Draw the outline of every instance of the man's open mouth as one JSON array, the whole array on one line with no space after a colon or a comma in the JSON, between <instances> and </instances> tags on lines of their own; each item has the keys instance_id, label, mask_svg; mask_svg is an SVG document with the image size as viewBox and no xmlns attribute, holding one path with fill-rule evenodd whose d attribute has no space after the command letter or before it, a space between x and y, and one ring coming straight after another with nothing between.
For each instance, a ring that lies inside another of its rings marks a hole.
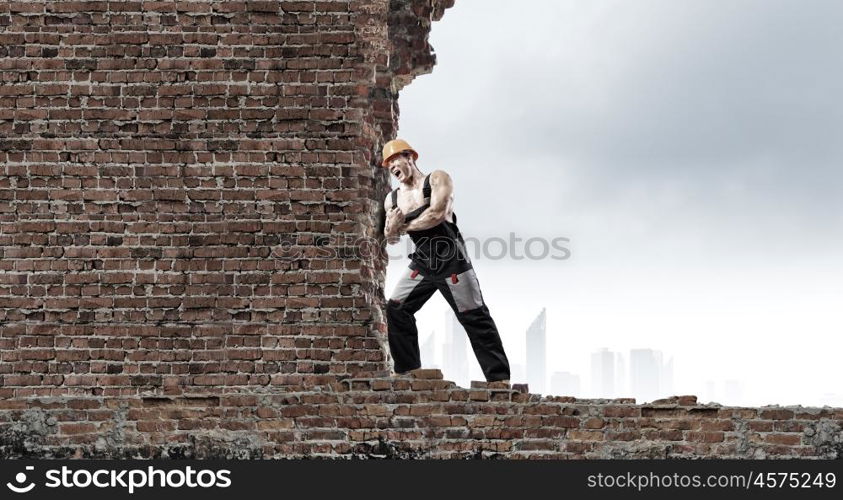
<instances>
[{"instance_id":1,"label":"man's open mouth","mask_svg":"<svg viewBox=\"0 0 843 500\"><path fill-rule=\"evenodd\" d=\"M401 172L398 168L392 170L393 175L397 176L398 178L401 173Z\"/></svg>"}]
</instances>

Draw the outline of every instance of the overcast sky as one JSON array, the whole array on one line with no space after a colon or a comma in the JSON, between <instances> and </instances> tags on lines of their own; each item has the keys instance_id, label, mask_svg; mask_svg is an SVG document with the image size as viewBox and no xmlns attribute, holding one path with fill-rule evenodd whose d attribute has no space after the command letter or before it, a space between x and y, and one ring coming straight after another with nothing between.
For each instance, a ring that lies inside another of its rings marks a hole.
<instances>
[{"instance_id":1,"label":"overcast sky","mask_svg":"<svg viewBox=\"0 0 843 500\"><path fill-rule=\"evenodd\" d=\"M496 0L459 0L432 29L431 40L439 61L432 74L420 77L400 93L400 134L420 152L419 165L425 173L441 167L453 176L459 226L465 237L569 238L569 260L474 259L485 299L500 329L511 363L524 363L524 330L543 306L548 308L548 371L570 371L582 376L583 396L589 396L590 353L602 347L626 354L630 348L654 348L675 359L675 393L704 395L707 381L717 387L713 399L724 403L723 382L736 379L743 385L742 399L729 404L843 404L839 361L843 340L843 60L843 3L835 0L575 0L528 0L516 3ZM441 347L446 303L437 295L417 316L422 339L435 329ZM403 241L387 276L387 291L391 291L407 253Z\"/></svg>"}]
</instances>

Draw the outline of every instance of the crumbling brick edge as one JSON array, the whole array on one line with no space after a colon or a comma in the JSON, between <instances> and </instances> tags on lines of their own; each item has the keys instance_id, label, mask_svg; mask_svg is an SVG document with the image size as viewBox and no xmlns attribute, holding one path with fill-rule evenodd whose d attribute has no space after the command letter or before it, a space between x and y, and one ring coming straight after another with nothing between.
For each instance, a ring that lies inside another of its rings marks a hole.
<instances>
[{"instance_id":1,"label":"crumbling brick edge","mask_svg":"<svg viewBox=\"0 0 843 500\"><path fill-rule=\"evenodd\" d=\"M372 459L687 459L708 458L755 459L843 459L843 409L766 406L759 408L726 407L715 404L698 404L695 396L678 396L638 405L634 399L583 399L529 394L525 385L475 382L467 389L443 379L440 370L418 370L406 376L391 377L385 372L313 386L244 388L226 387L219 393L152 394L126 398L70 397L0 401L0 454L1 458L198 459L277 459L281 458Z\"/></svg>"}]
</instances>

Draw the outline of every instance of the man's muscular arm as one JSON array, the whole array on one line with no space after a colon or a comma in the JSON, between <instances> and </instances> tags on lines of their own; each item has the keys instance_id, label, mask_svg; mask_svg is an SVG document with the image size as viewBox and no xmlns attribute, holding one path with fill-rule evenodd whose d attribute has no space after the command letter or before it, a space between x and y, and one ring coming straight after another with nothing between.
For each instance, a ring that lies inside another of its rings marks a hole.
<instances>
[{"instance_id":1,"label":"man's muscular arm","mask_svg":"<svg viewBox=\"0 0 843 500\"><path fill-rule=\"evenodd\" d=\"M452 202L453 188L452 180L448 174L441 170L435 170L430 176L431 195L430 202L430 206L415 219L408 223L401 226L400 231L402 233L409 231L417 231L431 228L441 223L446 220L447 214Z\"/></svg>"},{"instance_id":2,"label":"man's muscular arm","mask_svg":"<svg viewBox=\"0 0 843 500\"><path fill-rule=\"evenodd\" d=\"M400 238L400 227L404 219L404 215L398 207L392 208L391 203L391 196L388 194L384 202L384 208L386 212L386 219L384 229L384 235L388 244L393 244L398 242Z\"/></svg>"}]
</instances>

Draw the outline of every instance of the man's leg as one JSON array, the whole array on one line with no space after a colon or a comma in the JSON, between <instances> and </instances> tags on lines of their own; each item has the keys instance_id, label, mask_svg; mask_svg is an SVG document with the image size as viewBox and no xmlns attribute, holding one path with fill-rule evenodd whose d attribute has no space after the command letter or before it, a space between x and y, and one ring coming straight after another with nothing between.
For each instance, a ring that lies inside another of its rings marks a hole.
<instances>
[{"instance_id":1,"label":"man's leg","mask_svg":"<svg viewBox=\"0 0 843 500\"><path fill-rule=\"evenodd\" d=\"M395 373L402 373L421 367L417 328L414 315L431 296L436 290L436 286L433 282L426 280L419 274L414 272L408 268L398 282L392 295L388 301L386 307L389 345L394 364Z\"/></svg>"},{"instance_id":2,"label":"man's leg","mask_svg":"<svg viewBox=\"0 0 843 500\"><path fill-rule=\"evenodd\" d=\"M475 354L487 381L510 380L510 369L497 328L483 299L475 271L471 269L460 274L455 275L437 283L439 289L454 311L458 320L465 329Z\"/></svg>"}]
</instances>

